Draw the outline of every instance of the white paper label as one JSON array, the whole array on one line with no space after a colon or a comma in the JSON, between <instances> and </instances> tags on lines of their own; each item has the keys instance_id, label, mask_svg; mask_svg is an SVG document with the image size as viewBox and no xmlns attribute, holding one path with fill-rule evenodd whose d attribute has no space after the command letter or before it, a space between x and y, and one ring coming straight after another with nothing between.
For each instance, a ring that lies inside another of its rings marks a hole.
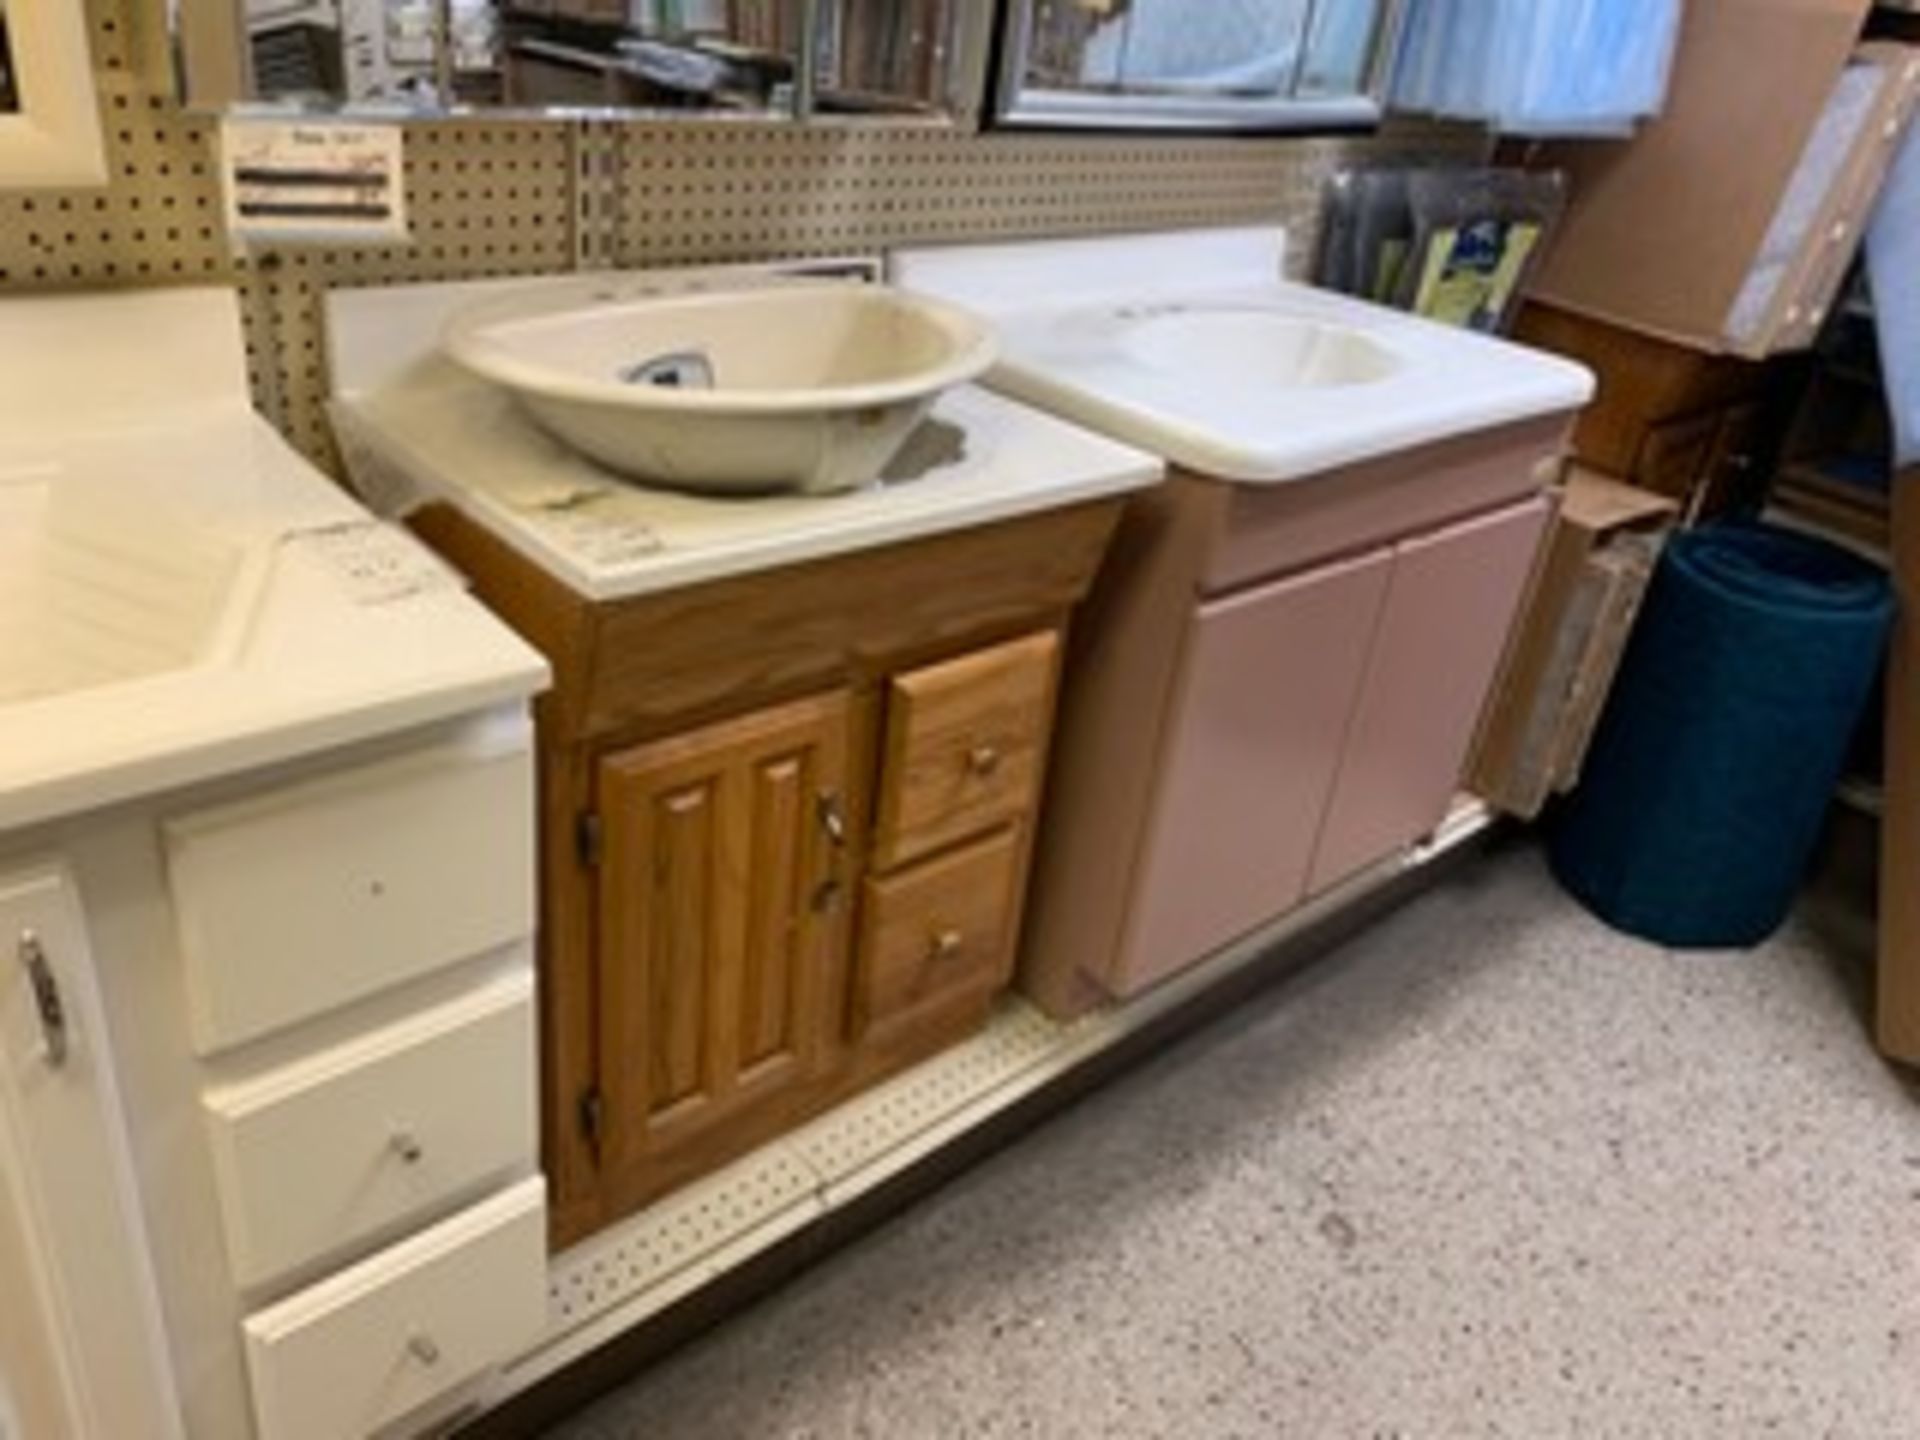
<instances>
[{"instance_id":1,"label":"white paper label","mask_svg":"<svg viewBox=\"0 0 1920 1440\"><path fill-rule=\"evenodd\" d=\"M401 130L397 125L244 119L227 119L221 129L221 180L229 235L237 243L400 243L406 240Z\"/></svg>"},{"instance_id":2,"label":"white paper label","mask_svg":"<svg viewBox=\"0 0 1920 1440\"><path fill-rule=\"evenodd\" d=\"M424 595L465 587L461 576L405 531L376 520L361 520L297 532L287 538L288 547L311 558L340 582L352 603L365 606L391 604Z\"/></svg>"}]
</instances>

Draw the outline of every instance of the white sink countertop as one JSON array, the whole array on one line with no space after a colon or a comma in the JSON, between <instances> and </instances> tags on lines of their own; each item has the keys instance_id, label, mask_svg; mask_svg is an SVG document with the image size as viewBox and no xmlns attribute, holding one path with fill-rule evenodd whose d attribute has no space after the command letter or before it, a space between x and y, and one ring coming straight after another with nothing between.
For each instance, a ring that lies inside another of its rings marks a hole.
<instances>
[{"instance_id":1,"label":"white sink countertop","mask_svg":"<svg viewBox=\"0 0 1920 1440\"><path fill-rule=\"evenodd\" d=\"M1571 361L1281 278L1286 236L1280 229L1236 229L903 251L890 260L895 283L967 305L998 323L1002 358L986 379L993 388L1147 449L1197 473L1245 483L1282 482L1494 426L1576 411L1594 394L1592 372Z\"/></svg>"},{"instance_id":2,"label":"white sink countertop","mask_svg":"<svg viewBox=\"0 0 1920 1440\"><path fill-rule=\"evenodd\" d=\"M910 540L1152 487L1165 473L1158 458L969 386L943 395L882 483L838 494L723 498L649 488L625 481L547 435L500 389L470 375L437 353L445 318L499 281L442 286L336 292L329 300L335 426L357 486L377 509L394 515L435 500L447 501L580 594L596 601L612 601ZM711 285L728 272L684 272Z\"/></svg>"},{"instance_id":3,"label":"white sink countertop","mask_svg":"<svg viewBox=\"0 0 1920 1440\"><path fill-rule=\"evenodd\" d=\"M0 304L0 497L83 503L116 546L68 548L37 533L34 505L0 506L0 538L12 554L85 576L85 602L101 601L99 614L29 616L0 635L13 661L66 660L70 649L156 641L160 648L122 665L51 664L0 702L0 830L22 827L528 697L549 682L545 661L466 594L460 580L408 534L375 519L297 454L248 405L236 298L228 290L178 290ZM184 592L197 613L194 625L136 627L130 638L112 634L104 598L142 561L174 577L149 581L140 603L160 607Z\"/></svg>"}]
</instances>

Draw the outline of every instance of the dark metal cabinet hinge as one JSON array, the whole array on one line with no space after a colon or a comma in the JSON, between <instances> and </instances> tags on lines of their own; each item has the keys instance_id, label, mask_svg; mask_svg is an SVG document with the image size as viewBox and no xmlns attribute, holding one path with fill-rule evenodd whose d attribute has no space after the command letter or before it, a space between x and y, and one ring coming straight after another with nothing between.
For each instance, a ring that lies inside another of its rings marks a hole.
<instances>
[{"instance_id":1,"label":"dark metal cabinet hinge","mask_svg":"<svg viewBox=\"0 0 1920 1440\"><path fill-rule=\"evenodd\" d=\"M577 850L581 863L590 867L600 866L604 851L604 828L600 817L596 812L581 813L576 822L576 838Z\"/></svg>"},{"instance_id":2,"label":"dark metal cabinet hinge","mask_svg":"<svg viewBox=\"0 0 1920 1440\"><path fill-rule=\"evenodd\" d=\"M578 1103L578 1117L582 1136L586 1142L597 1154L601 1145L604 1115L603 1098L598 1086L589 1088L580 1095Z\"/></svg>"}]
</instances>

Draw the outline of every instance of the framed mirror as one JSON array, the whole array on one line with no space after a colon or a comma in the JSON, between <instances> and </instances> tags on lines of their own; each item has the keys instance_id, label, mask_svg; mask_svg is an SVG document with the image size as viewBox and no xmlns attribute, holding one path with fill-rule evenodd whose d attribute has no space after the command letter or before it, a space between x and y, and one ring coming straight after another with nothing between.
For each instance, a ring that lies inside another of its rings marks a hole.
<instances>
[{"instance_id":1,"label":"framed mirror","mask_svg":"<svg viewBox=\"0 0 1920 1440\"><path fill-rule=\"evenodd\" d=\"M104 184L106 167L81 0L0 0L0 187L79 186Z\"/></svg>"},{"instance_id":2,"label":"framed mirror","mask_svg":"<svg viewBox=\"0 0 1920 1440\"><path fill-rule=\"evenodd\" d=\"M321 113L438 114L483 111L539 115L741 116L946 114L961 91L955 57L970 51L962 34L970 20L984 27L987 7L967 0L172 0L188 104L197 109L270 106Z\"/></svg>"},{"instance_id":3,"label":"framed mirror","mask_svg":"<svg viewBox=\"0 0 1920 1440\"><path fill-rule=\"evenodd\" d=\"M1352 129L1376 124L1381 114L1379 95L1399 18L1400 0L1007 0L995 105L996 122L1013 127L1275 131Z\"/></svg>"}]
</instances>

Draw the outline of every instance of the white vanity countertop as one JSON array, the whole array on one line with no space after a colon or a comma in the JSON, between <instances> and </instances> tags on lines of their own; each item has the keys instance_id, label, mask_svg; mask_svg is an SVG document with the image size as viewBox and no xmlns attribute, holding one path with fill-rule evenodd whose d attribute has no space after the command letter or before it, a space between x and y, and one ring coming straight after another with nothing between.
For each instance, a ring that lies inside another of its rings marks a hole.
<instances>
[{"instance_id":1,"label":"white vanity countertop","mask_svg":"<svg viewBox=\"0 0 1920 1440\"><path fill-rule=\"evenodd\" d=\"M1155 457L972 387L945 393L894 468L912 468L915 454L931 458L914 477L834 495L782 495L729 500L651 489L621 480L552 439L525 417L506 393L434 357L382 391L334 403L335 423L357 486L376 508L394 514L431 499L448 501L586 598L611 601L930 536L1150 487L1160 482L1165 466Z\"/></svg>"},{"instance_id":2,"label":"white vanity countertop","mask_svg":"<svg viewBox=\"0 0 1920 1440\"><path fill-rule=\"evenodd\" d=\"M895 282L972 307L997 321L1002 357L986 381L994 388L1145 448L1195 472L1244 483L1280 483L1477 430L1575 411L1592 399L1594 376L1572 361L1280 278L1286 236L1280 229L1238 229L906 251L891 257ZM1266 375L1257 312L1358 333L1393 354L1400 367L1386 378L1353 384L1285 385ZM1178 360L1142 351L1138 327L1171 314L1229 318L1212 329L1219 342L1187 347Z\"/></svg>"},{"instance_id":3,"label":"white vanity countertop","mask_svg":"<svg viewBox=\"0 0 1920 1440\"><path fill-rule=\"evenodd\" d=\"M204 652L180 668L0 702L0 830L17 828L525 698L549 682L545 661L467 594L459 580L406 532L372 519L349 496L299 456L231 390L181 400L144 373L115 377L113 367L153 353L159 326L231 326L231 347L216 337L197 381L244 370L231 294L179 290L155 302L143 296L14 302L0 308L0 382L11 382L11 423L0 428L0 496L79 495L135 522L126 529L158 555L170 536L204 535L211 545L245 555ZM55 333L70 337L98 321L107 325L121 354L62 375L62 350L30 348ZM8 633L31 655L62 633L48 614ZM68 559L69 566L107 562L96 576L105 590L116 575L106 553ZM62 404L60 389L88 379L107 388ZM87 414L94 393L110 393L118 409ZM53 421L27 424L36 407Z\"/></svg>"},{"instance_id":4,"label":"white vanity countertop","mask_svg":"<svg viewBox=\"0 0 1920 1440\"><path fill-rule=\"evenodd\" d=\"M575 290L579 276L340 290L327 297L334 422L355 486L376 510L395 515L436 499L450 503L581 595L602 603L912 540L1151 487L1162 480L1165 466L1157 457L979 389L963 387L947 392L891 470L911 477L836 495L721 498L647 488L619 478L545 434L502 390L469 374L440 355L440 335L463 304L546 285ZM764 284L765 267L716 267L605 276L611 290Z\"/></svg>"}]
</instances>

